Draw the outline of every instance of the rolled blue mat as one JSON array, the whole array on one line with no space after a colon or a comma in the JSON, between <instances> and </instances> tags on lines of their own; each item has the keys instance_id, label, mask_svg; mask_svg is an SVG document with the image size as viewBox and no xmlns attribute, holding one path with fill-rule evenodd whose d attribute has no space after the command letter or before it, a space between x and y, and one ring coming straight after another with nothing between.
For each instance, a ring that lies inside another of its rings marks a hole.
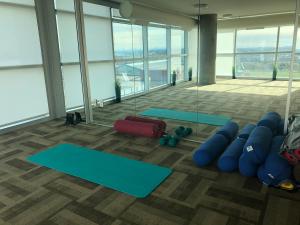
<instances>
[{"instance_id":1,"label":"rolled blue mat","mask_svg":"<svg viewBox=\"0 0 300 225\"><path fill-rule=\"evenodd\" d=\"M258 126L263 126L267 127L272 130L273 134L277 134L279 125L281 121L281 117L278 113L274 112L270 112L266 114L260 119L260 120L257 125Z\"/></svg>"},{"instance_id":2,"label":"rolled blue mat","mask_svg":"<svg viewBox=\"0 0 300 225\"><path fill-rule=\"evenodd\" d=\"M277 134L280 135L284 135L284 119L281 119L280 123L279 123L278 127L277 131L278 129Z\"/></svg>"},{"instance_id":3,"label":"rolled blue mat","mask_svg":"<svg viewBox=\"0 0 300 225\"><path fill-rule=\"evenodd\" d=\"M239 138L243 138L247 140L249 137L249 136L256 126L257 125L251 124L247 124L247 125L243 127L243 128L240 132L238 136Z\"/></svg>"},{"instance_id":4,"label":"rolled blue mat","mask_svg":"<svg viewBox=\"0 0 300 225\"><path fill-rule=\"evenodd\" d=\"M292 168L287 161L288 160L283 159L279 154L280 148L284 140L284 136L277 136L273 138L272 143L271 150L266 159L264 165L261 166L257 174L259 178L264 184L268 185L272 185L276 186L277 185L281 182L290 178L292 173Z\"/></svg>"},{"instance_id":5,"label":"rolled blue mat","mask_svg":"<svg viewBox=\"0 0 300 225\"><path fill-rule=\"evenodd\" d=\"M229 142L225 136L218 134L214 134L214 135L210 137L207 141L200 146L198 150L194 153L193 158L193 159L197 166L203 167L201 166L206 166L213 162L213 160L217 158L226 148L228 146Z\"/></svg>"},{"instance_id":6,"label":"rolled blue mat","mask_svg":"<svg viewBox=\"0 0 300 225\"><path fill-rule=\"evenodd\" d=\"M241 157L239 159L239 171L241 175L249 177L253 177L257 175L257 172L259 165L252 162L249 158L245 156L245 153L242 153Z\"/></svg>"},{"instance_id":7,"label":"rolled blue mat","mask_svg":"<svg viewBox=\"0 0 300 225\"><path fill-rule=\"evenodd\" d=\"M280 184L282 182L291 178L292 170L292 168L290 167L286 167L281 169L279 174L276 174L276 175L267 169L266 169L264 165L261 165L258 170L257 175L259 179L263 184L272 186L276 186Z\"/></svg>"},{"instance_id":8,"label":"rolled blue mat","mask_svg":"<svg viewBox=\"0 0 300 225\"><path fill-rule=\"evenodd\" d=\"M239 166L239 159L241 154L242 154L244 146L246 142L246 140L242 138L237 138L230 144L220 157L218 161L218 168L222 171L227 172L231 172L237 170Z\"/></svg>"},{"instance_id":9,"label":"rolled blue mat","mask_svg":"<svg viewBox=\"0 0 300 225\"><path fill-rule=\"evenodd\" d=\"M228 139L229 142L233 141L236 136L238 132L239 127L238 124L232 121L228 122L216 132L216 134L220 134L224 136Z\"/></svg>"},{"instance_id":10,"label":"rolled blue mat","mask_svg":"<svg viewBox=\"0 0 300 225\"><path fill-rule=\"evenodd\" d=\"M244 152L246 158L253 163L258 164L259 164L263 163L268 154L270 150L272 139L272 133L270 129L266 127L261 126L257 126L251 133L244 147L243 153Z\"/></svg>"}]
</instances>

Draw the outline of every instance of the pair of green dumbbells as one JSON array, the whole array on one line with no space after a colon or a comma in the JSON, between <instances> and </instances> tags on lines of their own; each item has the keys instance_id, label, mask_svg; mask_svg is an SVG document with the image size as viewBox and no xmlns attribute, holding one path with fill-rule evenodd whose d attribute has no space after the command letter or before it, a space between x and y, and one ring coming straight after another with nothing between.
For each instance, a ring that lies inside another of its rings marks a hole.
<instances>
[{"instance_id":1,"label":"pair of green dumbbells","mask_svg":"<svg viewBox=\"0 0 300 225\"><path fill-rule=\"evenodd\" d=\"M186 128L182 126L179 127L175 129L175 136L167 134L160 138L160 145L164 146L165 145L169 146L170 147L176 147L179 142L181 138L186 137L192 133L192 129L190 128Z\"/></svg>"}]
</instances>

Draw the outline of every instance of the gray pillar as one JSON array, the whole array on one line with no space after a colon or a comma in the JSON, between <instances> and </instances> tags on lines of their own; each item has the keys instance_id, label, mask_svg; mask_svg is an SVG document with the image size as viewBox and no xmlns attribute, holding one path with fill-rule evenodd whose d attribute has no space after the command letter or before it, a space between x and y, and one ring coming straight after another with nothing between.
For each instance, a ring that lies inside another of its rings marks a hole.
<instances>
[{"instance_id":1,"label":"gray pillar","mask_svg":"<svg viewBox=\"0 0 300 225\"><path fill-rule=\"evenodd\" d=\"M56 15L54 7L54 0L44 1L46 0L35 0L36 12L39 30L42 52L43 61L47 93L49 109L50 118L59 118L65 116L66 111L65 106L63 83L60 61L59 47L57 31L56 20Z\"/></svg>"},{"instance_id":2,"label":"gray pillar","mask_svg":"<svg viewBox=\"0 0 300 225\"><path fill-rule=\"evenodd\" d=\"M215 75L216 52L217 30L217 15L215 14L209 14L205 15L201 15L200 18L200 73L199 82L201 85L205 85L214 84L216 80Z\"/></svg>"}]
</instances>

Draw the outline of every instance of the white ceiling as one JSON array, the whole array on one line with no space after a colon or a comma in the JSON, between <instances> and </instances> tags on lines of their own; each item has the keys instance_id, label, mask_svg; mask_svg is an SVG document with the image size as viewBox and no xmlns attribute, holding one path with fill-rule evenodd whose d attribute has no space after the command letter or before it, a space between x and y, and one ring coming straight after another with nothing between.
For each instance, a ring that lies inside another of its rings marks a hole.
<instances>
[{"instance_id":1,"label":"white ceiling","mask_svg":"<svg viewBox=\"0 0 300 225\"><path fill-rule=\"evenodd\" d=\"M201 0L201 4L206 3L208 4L208 9L202 9L201 7L200 14L217 13L219 18L222 18L223 14L231 14L235 17L257 15L276 13L280 13L289 12L295 10L296 0ZM174 13L187 15L194 16L199 14L198 9L194 7L194 4L199 3L199 0L132 0L132 2L137 4L141 4L145 6L151 7ZM115 0L120 2L123 0Z\"/></svg>"}]
</instances>

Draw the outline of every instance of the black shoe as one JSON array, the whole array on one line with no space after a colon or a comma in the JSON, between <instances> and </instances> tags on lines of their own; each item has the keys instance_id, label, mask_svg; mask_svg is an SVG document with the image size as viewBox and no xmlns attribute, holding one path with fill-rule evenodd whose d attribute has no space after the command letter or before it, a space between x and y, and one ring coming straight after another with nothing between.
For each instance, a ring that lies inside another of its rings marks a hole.
<instances>
[{"instance_id":1,"label":"black shoe","mask_svg":"<svg viewBox=\"0 0 300 225\"><path fill-rule=\"evenodd\" d=\"M85 122L85 120L83 120L80 113L79 112L75 112L75 121L76 123Z\"/></svg>"},{"instance_id":2,"label":"black shoe","mask_svg":"<svg viewBox=\"0 0 300 225\"><path fill-rule=\"evenodd\" d=\"M74 116L75 115L71 113L67 113L66 116L65 126L66 125L75 125Z\"/></svg>"}]
</instances>

